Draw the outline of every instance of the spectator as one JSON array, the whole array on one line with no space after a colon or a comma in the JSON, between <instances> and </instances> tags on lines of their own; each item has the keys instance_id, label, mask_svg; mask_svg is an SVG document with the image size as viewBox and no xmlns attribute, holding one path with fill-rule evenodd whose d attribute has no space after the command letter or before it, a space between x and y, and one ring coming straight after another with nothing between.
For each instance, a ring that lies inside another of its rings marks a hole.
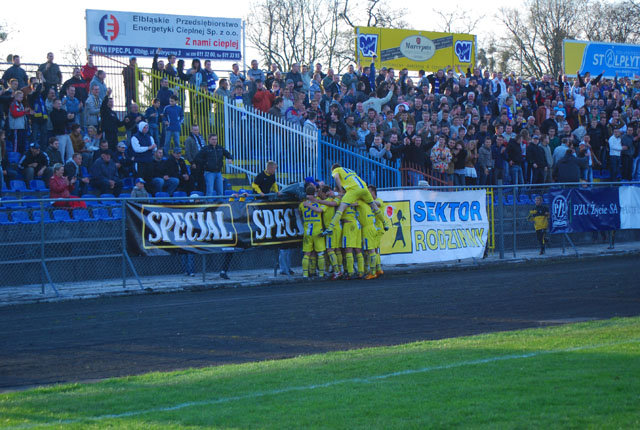
<instances>
[{"instance_id":1,"label":"spectator","mask_svg":"<svg viewBox=\"0 0 640 430\"><path fill-rule=\"evenodd\" d=\"M134 167L133 158L128 149L126 142L122 141L118 143L116 152L113 155L113 160L115 163L118 170L118 174L120 178L126 178L134 174Z\"/></svg>"},{"instance_id":2,"label":"spectator","mask_svg":"<svg viewBox=\"0 0 640 430\"><path fill-rule=\"evenodd\" d=\"M369 149L369 154L373 159L380 160L386 159L387 160L391 160L392 156L391 149L391 143L387 142L383 144L383 140L381 135L377 134L374 138L371 146Z\"/></svg>"},{"instance_id":3,"label":"spectator","mask_svg":"<svg viewBox=\"0 0 640 430\"><path fill-rule=\"evenodd\" d=\"M563 156L554 167L554 175L556 182L563 183L575 183L580 182L581 174L581 169L587 168L587 160L584 158L579 158L575 156L572 148L568 148Z\"/></svg>"},{"instance_id":4,"label":"spectator","mask_svg":"<svg viewBox=\"0 0 640 430\"><path fill-rule=\"evenodd\" d=\"M253 96L252 101L253 107L262 112L268 113L276 97L273 93L269 91L264 87L263 82L261 78L257 78L254 82L255 82L256 88L255 94Z\"/></svg>"},{"instance_id":5,"label":"spectator","mask_svg":"<svg viewBox=\"0 0 640 430\"><path fill-rule=\"evenodd\" d=\"M114 103L112 98L110 98L112 90L109 88L104 99L103 100L100 108L101 128L104 134L105 139L109 145L109 149L114 153L118 141L118 128L123 126L129 122L128 118L125 118L125 121L120 120L113 109Z\"/></svg>"},{"instance_id":6,"label":"spectator","mask_svg":"<svg viewBox=\"0 0 640 430\"><path fill-rule=\"evenodd\" d=\"M131 146L133 154L134 167L138 175L144 178L152 178L151 164L153 160L153 152L157 147L156 143L149 133L149 128L147 122L140 122L138 125L138 132L131 137Z\"/></svg>"},{"instance_id":7,"label":"spectator","mask_svg":"<svg viewBox=\"0 0 640 430\"><path fill-rule=\"evenodd\" d=\"M49 140L49 144L46 150L45 149L45 154L48 160L48 164L51 166L58 164L63 164L63 158L59 149L59 141L57 137L50 137Z\"/></svg>"},{"instance_id":8,"label":"spectator","mask_svg":"<svg viewBox=\"0 0 640 430\"><path fill-rule=\"evenodd\" d=\"M507 160L509 167L509 174L513 184L516 185L520 185L524 184L523 167L522 169L523 157L521 144L522 138L522 134L515 139L510 140L507 145Z\"/></svg>"},{"instance_id":9,"label":"spectator","mask_svg":"<svg viewBox=\"0 0 640 430\"><path fill-rule=\"evenodd\" d=\"M64 166L59 163L53 166L53 176L49 179L50 199L72 199L79 197L71 194L74 189L78 178L74 177L68 179L64 174ZM86 203L82 201L70 201L58 200L52 204L57 207L82 208L86 208Z\"/></svg>"},{"instance_id":10,"label":"spectator","mask_svg":"<svg viewBox=\"0 0 640 430\"><path fill-rule=\"evenodd\" d=\"M621 128L615 128L612 136L608 139L609 147L609 160L610 180L617 183L620 172L621 162L621 153L623 149L621 135Z\"/></svg>"},{"instance_id":11,"label":"spectator","mask_svg":"<svg viewBox=\"0 0 640 430\"><path fill-rule=\"evenodd\" d=\"M62 100L62 107L68 114L73 115L71 122L76 124L80 124L81 112L83 104L79 99L75 97L76 87L70 86L67 90L67 94Z\"/></svg>"},{"instance_id":12,"label":"spectator","mask_svg":"<svg viewBox=\"0 0 640 430\"><path fill-rule=\"evenodd\" d=\"M69 157L74 153L72 143L67 133L68 128L73 120L74 115L66 112L62 107L61 100L56 98L53 104L53 108L50 113L50 117L53 129L53 134L60 144L60 149L61 159L64 160ZM52 162L50 163L54 164L56 163Z\"/></svg>"},{"instance_id":13,"label":"spectator","mask_svg":"<svg viewBox=\"0 0 640 430\"><path fill-rule=\"evenodd\" d=\"M621 160L621 176L623 180L632 180L634 154L636 151L636 147L634 141L635 138L634 133L634 126L628 125L625 134L621 136L621 144L622 148L620 162Z\"/></svg>"},{"instance_id":14,"label":"spectator","mask_svg":"<svg viewBox=\"0 0 640 430\"><path fill-rule=\"evenodd\" d=\"M116 164L111 158L112 153L108 150L102 150L99 157L93 164L90 171L91 177L90 182L91 186L99 190L101 194L112 194L117 197L119 196L122 189L122 182L118 176Z\"/></svg>"},{"instance_id":15,"label":"spectator","mask_svg":"<svg viewBox=\"0 0 640 430\"><path fill-rule=\"evenodd\" d=\"M30 111L29 108L25 108L23 101L24 96L23 92L18 90L13 95L13 101L10 106L9 111L9 120L8 122L10 134L10 140L13 152L17 152L24 153L26 147L27 115Z\"/></svg>"},{"instance_id":16,"label":"spectator","mask_svg":"<svg viewBox=\"0 0 640 430\"><path fill-rule=\"evenodd\" d=\"M32 143L29 145L29 149L21 159L19 163L20 167L23 169L23 177L28 188L32 180L38 178L43 180L47 184L49 183L49 179L52 175L52 170L49 166L49 161L46 154L42 153L39 143Z\"/></svg>"},{"instance_id":17,"label":"spectator","mask_svg":"<svg viewBox=\"0 0 640 430\"><path fill-rule=\"evenodd\" d=\"M231 88L235 88L236 84L240 83L244 87L245 77L239 70L239 67L237 63L233 63L235 64L232 64L232 71L229 76L229 81Z\"/></svg>"},{"instance_id":18,"label":"spectator","mask_svg":"<svg viewBox=\"0 0 640 430\"><path fill-rule=\"evenodd\" d=\"M266 194L275 193L280 195L278 186L275 175L277 169L277 165L273 160L269 160L264 171L258 174L254 179L252 183L252 187L253 191L261 197L265 197Z\"/></svg>"},{"instance_id":19,"label":"spectator","mask_svg":"<svg viewBox=\"0 0 640 430\"><path fill-rule=\"evenodd\" d=\"M300 67L299 63L293 63L290 71L286 74L285 79L287 82L291 80L293 84L293 89L297 92L304 92L303 87L304 83L303 82L302 75L300 72Z\"/></svg>"},{"instance_id":20,"label":"spectator","mask_svg":"<svg viewBox=\"0 0 640 430\"><path fill-rule=\"evenodd\" d=\"M189 194L193 188L193 181L189 172L189 170L183 157L182 156L182 150L176 147L166 161L167 165L168 175L170 179L177 179L179 182L178 187L182 190Z\"/></svg>"},{"instance_id":21,"label":"spectator","mask_svg":"<svg viewBox=\"0 0 640 430\"><path fill-rule=\"evenodd\" d=\"M101 98L99 97L100 89L98 85L92 85L90 94L86 99L84 112L85 116L84 122L85 126L89 126L98 127L100 119Z\"/></svg>"},{"instance_id":22,"label":"spectator","mask_svg":"<svg viewBox=\"0 0 640 430\"><path fill-rule=\"evenodd\" d=\"M83 160L81 154L75 153L64 166L64 175L68 180L69 182L74 184L74 187L70 190L74 195L82 196L87 193L89 183L90 179L86 168L82 166Z\"/></svg>"},{"instance_id":23,"label":"spectator","mask_svg":"<svg viewBox=\"0 0 640 430\"><path fill-rule=\"evenodd\" d=\"M231 92L229 89L229 84L227 80L227 79L222 78L219 82L219 86L214 93L214 95L223 99L225 98L229 99L231 96Z\"/></svg>"},{"instance_id":24,"label":"spectator","mask_svg":"<svg viewBox=\"0 0 640 430\"><path fill-rule=\"evenodd\" d=\"M137 93L136 88L137 84L136 79L143 82L143 76L142 72L137 69L137 60L135 56L131 56L129 59L129 64L123 68L122 72L124 84L125 92L125 106L128 106L130 102L137 103Z\"/></svg>"},{"instance_id":25,"label":"spectator","mask_svg":"<svg viewBox=\"0 0 640 430\"><path fill-rule=\"evenodd\" d=\"M169 166L166 159L164 157L164 152L162 148L159 148L154 151L150 169L149 168L150 177L145 177L144 179L152 184L152 189L154 194L161 192L167 192L170 196L176 190L179 184L179 178L169 176Z\"/></svg>"},{"instance_id":26,"label":"spectator","mask_svg":"<svg viewBox=\"0 0 640 430\"><path fill-rule=\"evenodd\" d=\"M53 62L54 58L54 54L50 51L47 55L47 62L40 65L38 69L43 75L44 80L47 88L53 88L57 94L58 87L62 82L62 75L59 66Z\"/></svg>"},{"instance_id":27,"label":"spectator","mask_svg":"<svg viewBox=\"0 0 640 430\"><path fill-rule=\"evenodd\" d=\"M103 99L106 97L108 88L104 82L106 77L106 73L102 70L98 70L90 82L90 88L94 86L98 86L99 90L97 95L99 99L100 103L102 103Z\"/></svg>"},{"instance_id":28,"label":"spectator","mask_svg":"<svg viewBox=\"0 0 640 430\"><path fill-rule=\"evenodd\" d=\"M211 133L208 137L208 145L204 148L196 155L195 160L197 165L203 168L206 187L206 196L221 196L223 193L223 182L222 171L224 158L226 158L228 163L233 164L233 156L225 149L218 145L218 136Z\"/></svg>"},{"instance_id":29,"label":"spectator","mask_svg":"<svg viewBox=\"0 0 640 430\"><path fill-rule=\"evenodd\" d=\"M145 184L146 184L145 180L142 178L137 178L135 182L135 185L131 192L131 198L137 198L135 199L144 198L149 198L149 194L145 188Z\"/></svg>"},{"instance_id":30,"label":"spectator","mask_svg":"<svg viewBox=\"0 0 640 430\"><path fill-rule=\"evenodd\" d=\"M531 167L532 177L531 183L536 184L541 184L545 182L545 177L548 167L546 154L540 143L540 139L538 135L533 135L532 141L527 150L527 160L530 167Z\"/></svg>"},{"instance_id":31,"label":"spectator","mask_svg":"<svg viewBox=\"0 0 640 430\"><path fill-rule=\"evenodd\" d=\"M492 142L491 137L486 137L484 141L482 146L478 149L478 169L479 185L492 185L493 171L495 165L495 161L492 156Z\"/></svg>"},{"instance_id":32,"label":"spectator","mask_svg":"<svg viewBox=\"0 0 640 430\"><path fill-rule=\"evenodd\" d=\"M75 67L72 73L72 77L63 83L60 92L60 96L64 97L68 96L68 92L69 88L74 88L75 93L75 97L82 102L88 97L88 81L83 80L80 68Z\"/></svg>"},{"instance_id":33,"label":"spectator","mask_svg":"<svg viewBox=\"0 0 640 430\"><path fill-rule=\"evenodd\" d=\"M219 78L215 72L211 67L211 60L205 60L205 64L204 71L205 72L207 85L209 92L214 93L216 89L216 85Z\"/></svg>"},{"instance_id":34,"label":"spectator","mask_svg":"<svg viewBox=\"0 0 640 430\"><path fill-rule=\"evenodd\" d=\"M164 119L164 124L166 128L166 134L164 144L168 149L179 148L180 146L180 132L182 124L184 120L184 114L181 106L178 105L178 98L175 94L170 97L170 103L163 111L162 116Z\"/></svg>"},{"instance_id":35,"label":"spectator","mask_svg":"<svg viewBox=\"0 0 640 430\"><path fill-rule=\"evenodd\" d=\"M256 82L259 80L263 82L264 82L265 78L264 73L261 69L259 69L258 61L254 59L254 60L251 61L251 66L249 70L247 72L247 76L251 82Z\"/></svg>"},{"instance_id":36,"label":"spectator","mask_svg":"<svg viewBox=\"0 0 640 430\"><path fill-rule=\"evenodd\" d=\"M25 87L28 83L28 77L26 72L21 66L20 59L20 55L13 55L11 60L13 65L6 69L2 76L2 81L6 83L13 79L17 79L17 87L21 88Z\"/></svg>"},{"instance_id":37,"label":"spectator","mask_svg":"<svg viewBox=\"0 0 640 430\"><path fill-rule=\"evenodd\" d=\"M184 142L185 148L185 157L191 168L191 178L193 178L193 184L195 188L202 191L205 189L203 172L201 168L196 164L195 159L196 155L206 146L204 139L200 133L199 125L194 123L191 127L191 132Z\"/></svg>"},{"instance_id":38,"label":"spectator","mask_svg":"<svg viewBox=\"0 0 640 430\"><path fill-rule=\"evenodd\" d=\"M91 54L87 54L87 63L80 69L82 79L86 82L89 83L92 81L98 70L96 66L93 63L93 57Z\"/></svg>"}]
</instances>

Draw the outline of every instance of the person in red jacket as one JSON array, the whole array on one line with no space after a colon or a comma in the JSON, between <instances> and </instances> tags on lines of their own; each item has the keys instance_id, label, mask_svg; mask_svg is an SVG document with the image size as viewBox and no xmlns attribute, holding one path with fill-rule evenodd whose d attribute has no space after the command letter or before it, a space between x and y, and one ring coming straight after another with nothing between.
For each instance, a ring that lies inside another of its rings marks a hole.
<instances>
[{"instance_id":1,"label":"person in red jacket","mask_svg":"<svg viewBox=\"0 0 640 430\"><path fill-rule=\"evenodd\" d=\"M53 175L50 179L49 184L50 194L50 198L55 199L55 198L62 199L77 198L77 196L71 195L70 191L74 189L75 183L78 179L76 177L72 177L71 181L66 177L64 175L64 165L57 163L53 168ZM57 200L53 205L57 207L86 208L86 203L82 201L73 201Z\"/></svg>"},{"instance_id":2,"label":"person in red jacket","mask_svg":"<svg viewBox=\"0 0 640 430\"><path fill-rule=\"evenodd\" d=\"M255 79L256 91L252 99L253 107L265 113L269 112L275 99L275 95L270 91L265 88L263 83L261 79Z\"/></svg>"},{"instance_id":3,"label":"person in red jacket","mask_svg":"<svg viewBox=\"0 0 640 430\"><path fill-rule=\"evenodd\" d=\"M9 108L9 129L11 132L10 138L13 145L13 151L16 152L24 153L26 149L27 114L30 113L30 109L25 107L23 103L24 93L19 90L14 93L14 99Z\"/></svg>"}]
</instances>

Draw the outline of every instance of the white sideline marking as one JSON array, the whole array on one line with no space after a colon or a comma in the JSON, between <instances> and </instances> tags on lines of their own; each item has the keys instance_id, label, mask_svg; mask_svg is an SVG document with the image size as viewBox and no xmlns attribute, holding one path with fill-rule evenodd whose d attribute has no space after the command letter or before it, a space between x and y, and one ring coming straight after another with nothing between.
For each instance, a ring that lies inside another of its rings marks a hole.
<instances>
[{"instance_id":1,"label":"white sideline marking","mask_svg":"<svg viewBox=\"0 0 640 430\"><path fill-rule=\"evenodd\" d=\"M172 406L160 407L142 410L132 411L116 414L108 414L91 417L53 421L46 423L25 424L11 427L7 429L24 429L55 425L73 424L88 421L99 421L107 419L115 419L147 414L173 411L191 407L221 404L235 401L299 391L304 391L330 387L341 384L356 383L369 383L394 377L435 371L495 362L533 357L558 353L580 351L640 342L640 339L630 339L623 341L591 345L587 345L563 349L538 351L524 354L517 354L498 356L466 361L443 365L404 370L396 372L360 378L353 378L330 381L325 383L302 386L287 387L273 390L255 392L243 395L198 401L181 403Z\"/></svg>"}]
</instances>

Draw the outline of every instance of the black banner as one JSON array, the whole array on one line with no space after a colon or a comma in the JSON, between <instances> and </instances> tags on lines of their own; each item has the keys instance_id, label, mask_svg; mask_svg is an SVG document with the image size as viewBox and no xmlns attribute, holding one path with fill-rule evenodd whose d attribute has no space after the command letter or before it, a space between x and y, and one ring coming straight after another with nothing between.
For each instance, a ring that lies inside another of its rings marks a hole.
<instances>
[{"instance_id":1,"label":"black banner","mask_svg":"<svg viewBox=\"0 0 640 430\"><path fill-rule=\"evenodd\" d=\"M214 204L149 204L128 202L126 206L127 246L130 255L162 255L182 253L208 253L221 252L230 248L247 248L261 246L293 247L301 243L303 232L302 220L297 209L299 203L295 202L233 202Z\"/></svg>"}]
</instances>

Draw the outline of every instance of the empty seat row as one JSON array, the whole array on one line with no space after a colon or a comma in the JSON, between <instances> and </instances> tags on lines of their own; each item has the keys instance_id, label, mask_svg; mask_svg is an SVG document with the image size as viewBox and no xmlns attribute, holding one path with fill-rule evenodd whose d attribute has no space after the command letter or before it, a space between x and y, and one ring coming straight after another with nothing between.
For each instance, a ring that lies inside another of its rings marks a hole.
<instances>
[{"instance_id":1,"label":"empty seat row","mask_svg":"<svg viewBox=\"0 0 640 430\"><path fill-rule=\"evenodd\" d=\"M28 211L11 211L13 212L0 211L0 225L31 224L36 224L41 222L44 214L44 223L52 223L61 222L65 223L88 222L101 221L118 220L122 218L122 209L118 207L113 207L110 214L106 208L96 208L91 211L84 209L75 209L71 211L64 209L57 209L49 213L49 211L34 211L31 217Z\"/></svg>"}]
</instances>

